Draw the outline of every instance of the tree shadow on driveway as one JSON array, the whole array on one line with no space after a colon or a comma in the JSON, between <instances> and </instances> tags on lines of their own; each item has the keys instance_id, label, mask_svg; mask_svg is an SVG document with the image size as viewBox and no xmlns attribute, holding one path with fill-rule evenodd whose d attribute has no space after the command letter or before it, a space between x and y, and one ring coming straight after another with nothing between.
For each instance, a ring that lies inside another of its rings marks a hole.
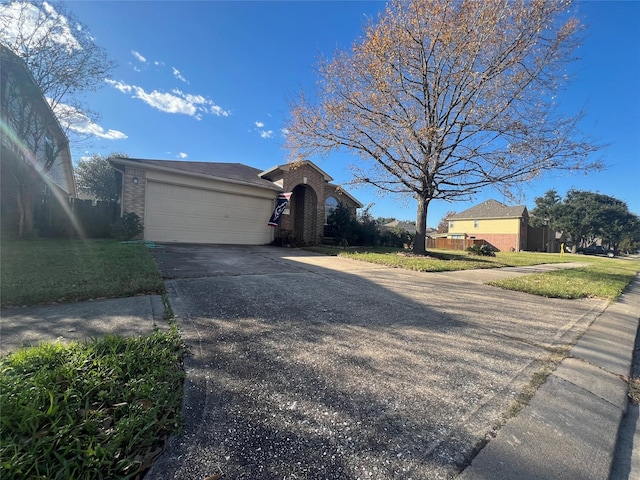
<instances>
[{"instance_id":1,"label":"tree shadow on driveway","mask_svg":"<svg viewBox=\"0 0 640 480\"><path fill-rule=\"evenodd\" d=\"M181 331L193 354L186 360L185 431L170 441L168 450L150 472L148 478L198 478L221 473L226 478L336 478L446 478L456 474L503 422L504 414L552 348L574 341L599 313L600 301L552 301L462 282L332 257L320 257L299 251L262 247L168 246L164 252L154 254L163 275Z\"/></svg>"}]
</instances>

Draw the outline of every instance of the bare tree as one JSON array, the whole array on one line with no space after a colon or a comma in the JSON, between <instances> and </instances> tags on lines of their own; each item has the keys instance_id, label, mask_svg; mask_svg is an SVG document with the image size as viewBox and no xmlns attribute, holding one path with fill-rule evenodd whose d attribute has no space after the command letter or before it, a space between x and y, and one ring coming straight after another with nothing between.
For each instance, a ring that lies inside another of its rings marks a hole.
<instances>
[{"instance_id":1,"label":"bare tree","mask_svg":"<svg viewBox=\"0 0 640 480\"><path fill-rule=\"evenodd\" d=\"M427 212L431 200L467 200L484 187L493 186L508 194L517 183L532 179L547 171L557 169L586 171L601 166L587 157L598 148L581 137L577 127L581 115L565 118L559 112L554 99L567 74L566 67L579 40L580 23L566 14L572 2L560 0L468 1L434 0L392 0L376 23L371 23L349 52L338 52L332 60L320 60L316 102L302 94L292 104L286 145L294 159L325 155L342 148L366 160L353 167L354 183L370 184L385 192L410 196L417 199L417 233L414 245L415 253L424 253Z\"/></svg>"},{"instance_id":2,"label":"bare tree","mask_svg":"<svg viewBox=\"0 0 640 480\"><path fill-rule=\"evenodd\" d=\"M437 229L437 233L448 233L449 226L449 222L448 218L457 213L454 211L447 211L445 215L443 216L438 224Z\"/></svg>"},{"instance_id":3,"label":"bare tree","mask_svg":"<svg viewBox=\"0 0 640 480\"><path fill-rule=\"evenodd\" d=\"M104 50L96 44L88 28L62 7L48 2L24 1L14 1L0 5L0 42L21 57L68 135L77 122L86 122L87 117L95 119L95 113L89 111L79 98L78 94L98 89L115 65L107 56Z\"/></svg>"},{"instance_id":4,"label":"bare tree","mask_svg":"<svg viewBox=\"0 0 640 480\"><path fill-rule=\"evenodd\" d=\"M33 207L37 197L40 181L57 168L66 168L62 157L70 157L68 135L82 130L81 126L97 116L83 106L78 94L96 89L114 66L101 48L96 45L88 29L60 6L48 2L15 1L0 3L0 52L3 66L0 110L7 129L2 143L8 150L2 156L12 183L10 190L15 192L19 236L30 234L33 226ZM83 138L76 133L72 138L79 140Z\"/></svg>"}]
</instances>

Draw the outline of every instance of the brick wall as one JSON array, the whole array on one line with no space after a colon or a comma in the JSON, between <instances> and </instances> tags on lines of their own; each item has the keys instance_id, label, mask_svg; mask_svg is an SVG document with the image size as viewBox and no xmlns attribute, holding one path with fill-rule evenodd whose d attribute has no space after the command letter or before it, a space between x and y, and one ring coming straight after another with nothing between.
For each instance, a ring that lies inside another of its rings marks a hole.
<instances>
[{"instance_id":1,"label":"brick wall","mask_svg":"<svg viewBox=\"0 0 640 480\"><path fill-rule=\"evenodd\" d=\"M474 236L478 239L483 239L501 251L511 251L513 248L516 252L520 250L518 243L518 234L494 234L484 233Z\"/></svg>"},{"instance_id":2,"label":"brick wall","mask_svg":"<svg viewBox=\"0 0 640 480\"><path fill-rule=\"evenodd\" d=\"M326 182L323 175L314 168L306 164L298 166L293 164L289 171L285 173L283 181L283 187L285 192L294 192L295 188L303 185L304 191L304 214L300 216L300 212L295 213L295 205L292 205L296 200L297 195L292 195L292 203L290 210L292 214L283 216L281 225L281 229L288 230L295 230L295 222L294 215L304 223L304 230L302 233L302 239L308 243L317 243L321 241L324 224L324 212L325 190Z\"/></svg>"},{"instance_id":3,"label":"brick wall","mask_svg":"<svg viewBox=\"0 0 640 480\"><path fill-rule=\"evenodd\" d=\"M144 170L128 166L126 166L124 176L123 209L124 213L134 213L138 215L144 226L145 197L146 191L146 174ZM137 178L137 183L134 183L134 178Z\"/></svg>"},{"instance_id":4,"label":"brick wall","mask_svg":"<svg viewBox=\"0 0 640 480\"><path fill-rule=\"evenodd\" d=\"M307 243L321 243L323 239L325 220L325 202L328 197L333 196L341 203L347 205L355 216L358 205L348 196L341 191L340 187L328 183L323 174L309 164L292 164L289 170L283 172L283 188L285 192L293 192L289 209L290 215L283 215L280 226L280 230L295 231L297 225L299 230L300 223L304 223L304 232L297 232L298 236ZM304 213L297 209L300 205L304 203Z\"/></svg>"}]
</instances>

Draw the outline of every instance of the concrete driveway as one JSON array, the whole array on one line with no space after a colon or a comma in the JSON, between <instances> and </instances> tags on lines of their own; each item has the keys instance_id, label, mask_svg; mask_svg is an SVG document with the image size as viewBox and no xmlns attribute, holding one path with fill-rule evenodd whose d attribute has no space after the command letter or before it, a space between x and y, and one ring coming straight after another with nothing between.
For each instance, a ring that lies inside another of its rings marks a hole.
<instances>
[{"instance_id":1,"label":"concrete driveway","mask_svg":"<svg viewBox=\"0 0 640 480\"><path fill-rule=\"evenodd\" d=\"M544 299L478 284L477 273L430 274L406 271L295 250L261 247L171 245L153 252L166 284L180 329L193 354L184 362L187 373L184 432L173 439L146 479L202 479L206 478L263 479L449 478L459 472L502 424L509 407L554 348L573 343L606 306L605 301Z\"/></svg>"}]
</instances>

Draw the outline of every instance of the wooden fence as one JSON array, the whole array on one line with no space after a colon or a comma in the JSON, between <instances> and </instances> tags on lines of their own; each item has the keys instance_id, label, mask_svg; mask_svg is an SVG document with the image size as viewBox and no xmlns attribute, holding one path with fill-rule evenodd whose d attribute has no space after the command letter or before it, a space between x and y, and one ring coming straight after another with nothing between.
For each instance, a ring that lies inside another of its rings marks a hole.
<instances>
[{"instance_id":1,"label":"wooden fence","mask_svg":"<svg viewBox=\"0 0 640 480\"><path fill-rule=\"evenodd\" d=\"M111 225L119 216L120 208L117 202L98 202L94 205L91 200L83 200L75 198L69 198L65 206L51 196L45 196L35 211L34 223L40 237L71 238L109 238L111 234Z\"/></svg>"},{"instance_id":2,"label":"wooden fence","mask_svg":"<svg viewBox=\"0 0 640 480\"><path fill-rule=\"evenodd\" d=\"M462 239L440 238L426 238L426 248L437 249L459 250L462 251L473 245L480 245L487 244L489 243L482 239L472 239L466 238Z\"/></svg>"}]
</instances>

